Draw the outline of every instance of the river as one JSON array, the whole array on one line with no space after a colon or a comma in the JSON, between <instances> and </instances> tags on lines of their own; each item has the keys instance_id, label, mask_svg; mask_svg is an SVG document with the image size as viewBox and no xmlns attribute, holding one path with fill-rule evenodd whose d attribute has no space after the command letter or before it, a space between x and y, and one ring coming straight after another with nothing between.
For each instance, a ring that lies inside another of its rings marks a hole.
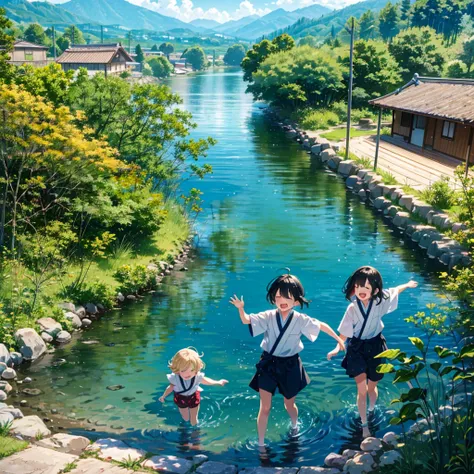
<instances>
[{"instance_id":1,"label":"river","mask_svg":"<svg viewBox=\"0 0 474 474\"><path fill-rule=\"evenodd\" d=\"M260 104L253 103L238 71L219 71L171 79L170 84L184 99L183 107L191 112L198 125L192 137L212 136L219 141L203 161L211 164L215 172L200 182L193 180L183 183L183 190L196 186L203 191L203 212L196 221L198 254L187 270L167 279L157 294L106 315L78 339L55 353L53 367L41 362L27 371L36 380L34 385L45 392L40 399L66 415L96 423L97 431L86 436L117 436L150 452L183 455L210 452L212 459L245 465L266 464L293 466L321 464L328 452L358 446L360 438L355 401L355 384L340 367L340 358L327 362L326 353L334 347L334 341L322 333L314 344L305 339L302 358L312 382L297 399L302 425L299 435L291 439L288 434L289 422L281 396L276 395L268 429L269 451L260 459L256 443L257 394L247 387L259 357L261 337L251 338L247 328L241 324L236 309L227 302L232 294L244 295L247 312L267 309L265 285L286 266L302 280L311 303L305 312L337 328L347 305L340 288L353 270L365 263L379 268L387 288L416 278L421 285L402 294L398 310L385 318L385 335L390 347L413 348L407 338L417 332L403 320L438 299L434 265L345 188L342 179L330 173L268 122ZM225 378L231 382L224 387L204 387L198 431L183 425L170 396L164 406L158 400L167 385L167 363L178 349L193 345L204 354L205 374L214 379ZM389 375L380 383L380 405L374 423L377 436L390 430L391 401L399 392ZM123 390L111 391L105 387L116 384L124 385Z\"/></svg>"}]
</instances>

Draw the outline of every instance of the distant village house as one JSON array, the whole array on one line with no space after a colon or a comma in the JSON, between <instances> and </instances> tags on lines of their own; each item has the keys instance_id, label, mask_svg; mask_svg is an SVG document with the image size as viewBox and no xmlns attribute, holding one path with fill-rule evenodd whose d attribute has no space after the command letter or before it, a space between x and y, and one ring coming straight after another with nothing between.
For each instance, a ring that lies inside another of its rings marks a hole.
<instances>
[{"instance_id":1,"label":"distant village house","mask_svg":"<svg viewBox=\"0 0 474 474\"><path fill-rule=\"evenodd\" d=\"M77 70L80 68L84 68L88 70L90 74L94 74L98 72L104 72L105 75L112 74L119 74L129 70L134 60L124 48L117 42L112 44L103 44L73 45L64 51L64 53L55 61L62 66L64 71L73 70Z\"/></svg>"},{"instance_id":2,"label":"distant village house","mask_svg":"<svg viewBox=\"0 0 474 474\"><path fill-rule=\"evenodd\" d=\"M36 67L43 67L48 64L47 55L48 47L21 40L19 40L14 43L12 52L10 58L9 63L19 66L26 64Z\"/></svg>"}]
</instances>

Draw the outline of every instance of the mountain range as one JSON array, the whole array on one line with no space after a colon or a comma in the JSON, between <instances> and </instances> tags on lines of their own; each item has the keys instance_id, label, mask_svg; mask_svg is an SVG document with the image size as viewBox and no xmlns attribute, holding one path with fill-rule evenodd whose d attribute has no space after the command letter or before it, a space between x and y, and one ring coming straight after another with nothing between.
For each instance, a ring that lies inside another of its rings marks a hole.
<instances>
[{"instance_id":1,"label":"mountain range","mask_svg":"<svg viewBox=\"0 0 474 474\"><path fill-rule=\"evenodd\" d=\"M338 32L351 15L358 17L367 9L380 10L388 0L368 0L334 11L324 6L317 4L291 11L279 8L261 17L253 15L221 24L213 20L199 19L186 23L175 18L169 17L131 3L125 0L71 0L62 4L52 4L47 2L20 0L0 0L0 6L6 9L8 17L17 22L31 23L37 22L45 26L78 24L115 25L127 29L150 30L158 32L185 31L203 34L220 34L246 40L252 41L263 36L274 36L283 30L297 37L304 36L308 34L323 37L330 33L333 24Z\"/></svg>"}]
</instances>

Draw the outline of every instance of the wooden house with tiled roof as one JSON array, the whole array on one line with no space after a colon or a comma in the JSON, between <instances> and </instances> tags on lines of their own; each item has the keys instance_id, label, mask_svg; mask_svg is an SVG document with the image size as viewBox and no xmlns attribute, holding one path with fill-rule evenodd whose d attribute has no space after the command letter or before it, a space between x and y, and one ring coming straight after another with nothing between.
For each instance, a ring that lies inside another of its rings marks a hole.
<instances>
[{"instance_id":1,"label":"wooden house with tiled roof","mask_svg":"<svg viewBox=\"0 0 474 474\"><path fill-rule=\"evenodd\" d=\"M474 164L474 80L421 77L415 74L412 80L402 87L387 95L369 101L373 106L392 111L393 116L391 133L392 137L398 137L404 143L413 145L421 150L427 150L454 158L466 164L466 168Z\"/></svg>"},{"instance_id":2,"label":"wooden house with tiled roof","mask_svg":"<svg viewBox=\"0 0 474 474\"><path fill-rule=\"evenodd\" d=\"M71 70L76 70L83 67L93 74L98 72L102 72L106 75L111 74L119 74L129 69L130 63L134 63L133 59L125 49L117 42L112 44L73 45L64 51L62 55L56 60L62 67L65 71Z\"/></svg>"},{"instance_id":3,"label":"wooden house with tiled roof","mask_svg":"<svg viewBox=\"0 0 474 474\"><path fill-rule=\"evenodd\" d=\"M26 64L38 67L43 67L48 64L47 55L48 47L41 45L22 40L14 41L12 53L11 51L10 56L9 63L18 66Z\"/></svg>"}]
</instances>

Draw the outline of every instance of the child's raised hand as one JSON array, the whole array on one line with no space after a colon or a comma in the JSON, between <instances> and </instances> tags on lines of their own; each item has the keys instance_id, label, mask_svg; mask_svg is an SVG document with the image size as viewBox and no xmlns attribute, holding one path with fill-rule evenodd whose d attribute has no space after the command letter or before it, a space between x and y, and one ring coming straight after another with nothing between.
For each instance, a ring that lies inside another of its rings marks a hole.
<instances>
[{"instance_id":1,"label":"child's raised hand","mask_svg":"<svg viewBox=\"0 0 474 474\"><path fill-rule=\"evenodd\" d=\"M416 288L418 286L418 282L414 281L415 280L411 280L406 284L407 288Z\"/></svg>"},{"instance_id":2,"label":"child's raised hand","mask_svg":"<svg viewBox=\"0 0 474 474\"><path fill-rule=\"evenodd\" d=\"M221 386L223 386L228 383L228 380L224 379L220 379L222 380L219 380L218 384Z\"/></svg>"},{"instance_id":3,"label":"child's raised hand","mask_svg":"<svg viewBox=\"0 0 474 474\"><path fill-rule=\"evenodd\" d=\"M234 293L234 296L230 298L230 303L234 305L235 307L239 309L243 309L244 307L244 300L242 295L240 300Z\"/></svg>"},{"instance_id":4,"label":"child's raised hand","mask_svg":"<svg viewBox=\"0 0 474 474\"><path fill-rule=\"evenodd\" d=\"M328 361L332 359L332 357L336 356L339 352L339 348L337 348L331 351L327 354L327 359Z\"/></svg>"},{"instance_id":5,"label":"child's raised hand","mask_svg":"<svg viewBox=\"0 0 474 474\"><path fill-rule=\"evenodd\" d=\"M165 403L165 399L164 396L161 396L159 399L159 400L161 403Z\"/></svg>"}]
</instances>

